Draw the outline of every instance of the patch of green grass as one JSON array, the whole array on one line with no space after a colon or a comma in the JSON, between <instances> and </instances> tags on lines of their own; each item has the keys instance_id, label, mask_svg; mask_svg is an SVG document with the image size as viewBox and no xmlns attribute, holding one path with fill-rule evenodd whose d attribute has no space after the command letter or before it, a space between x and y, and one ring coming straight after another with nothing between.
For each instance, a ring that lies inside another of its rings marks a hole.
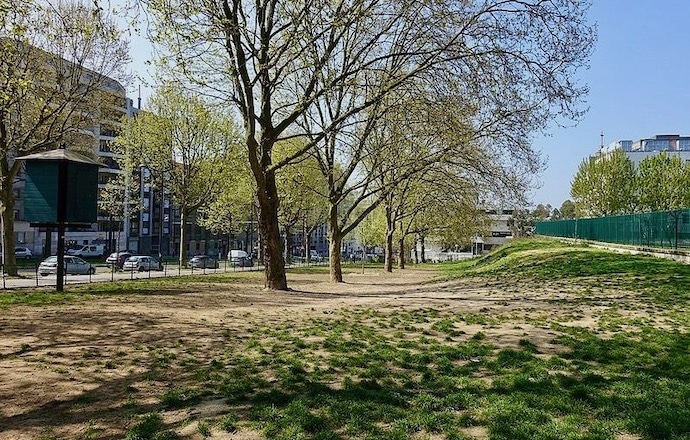
<instances>
[{"instance_id":1,"label":"patch of green grass","mask_svg":"<svg viewBox=\"0 0 690 440\"><path fill-rule=\"evenodd\" d=\"M157 413L149 413L142 416L127 433L124 440L154 440L163 439L158 435L163 426L162 417Z\"/></svg>"},{"instance_id":2,"label":"patch of green grass","mask_svg":"<svg viewBox=\"0 0 690 440\"><path fill-rule=\"evenodd\" d=\"M203 438L207 438L211 436L211 430L209 425L208 422L204 421L199 421L197 425L197 431Z\"/></svg>"},{"instance_id":3,"label":"patch of green grass","mask_svg":"<svg viewBox=\"0 0 690 440\"><path fill-rule=\"evenodd\" d=\"M218 422L218 427L224 431L230 433L234 433L238 431L238 427L239 417L236 412L232 412L224 415Z\"/></svg>"},{"instance_id":4,"label":"patch of green grass","mask_svg":"<svg viewBox=\"0 0 690 440\"><path fill-rule=\"evenodd\" d=\"M294 355L290 344L274 345L269 354L255 346L243 356L219 362L217 377L206 377L208 391L237 385L242 392L232 394L231 404L249 408L246 421L270 439L409 438L414 436L439 435L445 438L464 438L458 427L484 426L492 439L613 439L617 433L630 433L653 439L680 439L690 433L690 415L685 403L690 397L690 386L682 382L690 373L684 352L690 341L684 334L645 327L606 338L586 329L555 326L550 329L558 335L552 343L562 347L562 353L543 357L538 343L524 338L517 341L516 348L499 348L486 336L456 335L461 341L429 339L422 329L408 328L404 334L418 342L412 350L396 333L412 322L425 322L437 331L451 331L450 325L465 317L422 309L398 313L388 336L381 335L377 319L365 320L366 313L352 312L291 325L292 340L304 340L308 334L323 334L327 337L309 341L309 345ZM252 336L266 346L266 339L283 334L283 328L263 328ZM488 314L472 314L475 324L488 328L493 322ZM234 413L223 423L234 430L242 418ZM489 383L474 377L491 377ZM315 366L326 362L326 370ZM233 369L222 366L234 362ZM273 380L255 380L267 376Z\"/></svg>"},{"instance_id":5,"label":"patch of green grass","mask_svg":"<svg viewBox=\"0 0 690 440\"><path fill-rule=\"evenodd\" d=\"M160 402L163 407L167 409L173 409L191 406L200 401L203 393L202 393L197 390L186 388L170 388L160 397Z\"/></svg>"}]
</instances>

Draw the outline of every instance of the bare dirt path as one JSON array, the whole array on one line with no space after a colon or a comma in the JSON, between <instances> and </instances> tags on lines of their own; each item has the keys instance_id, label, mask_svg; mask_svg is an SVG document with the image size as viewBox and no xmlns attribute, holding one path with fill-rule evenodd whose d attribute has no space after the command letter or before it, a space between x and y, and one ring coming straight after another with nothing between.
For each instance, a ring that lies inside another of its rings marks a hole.
<instances>
[{"instance_id":1,"label":"bare dirt path","mask_svg":"<svg viewBox=\"0 0 690 440\"><path fill-rule=\"evenodd\" d=\"M384 313L424 308L442 309L461 313L490 311L499 314L528 314L532 316L562 316L562 321L588 326L597 312L597 304L576 310L564 308L560 302L576 294L561 286L536 288L516 282L509 285L481 280L463 280L447 282L431 282L436 272L408 270L391 274L369 271L364 275L353 272L345 274L345 283L335 285L327 282L327 275L290 274L291 292L265 292L256 283L220 284L194 284L192 288L158 294L94 297L64 304L38 307L18 306L0 311L0 439L61 438L122 438L131 417L132 396L137 395L137 413L156 409L162 386L150 368L151 361L165 369L167 356L189 356L201 364L211 362L211 356L229 343L227 336L249 337L257 326L268 326L326 315L348 308L371 309ZM514 346L526 331L547 353L552 333L546 328L520 326L517 330L513 325L490 328L488 337L498 337L505 344ZM226 438L257 438L257 433L240 433ZM183 438L202 438L194 430L183 434ZM467 326L468 335L478 329Z\"/></svg>"}]
</instances>

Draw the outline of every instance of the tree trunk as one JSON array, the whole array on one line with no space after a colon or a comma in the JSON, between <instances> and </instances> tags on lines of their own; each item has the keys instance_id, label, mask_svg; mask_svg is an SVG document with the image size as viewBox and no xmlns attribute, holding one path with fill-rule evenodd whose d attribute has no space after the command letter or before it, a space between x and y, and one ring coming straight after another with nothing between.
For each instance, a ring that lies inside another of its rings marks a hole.
<instances>
[{"instance_id":1,"label":"tree trunk","mask_svg":"<svg viewBox=\"0 0 690 440\"><path fill-rule=\"evenodd\" d=\"M180 209L180 233L179 256L179 266L181 267L185 264L187 257L187 250L186 241L187 237L186 230L186 224L187 212L185 212L185 209Z\"/></svg>"},{"instance_id":2,"label":"tree trunk","mask_svg":"<svg viewBox=\"0 0 690 440\"><path fill-rule=\"evenodd\" d=\"M303 239L304 255L305 261L308 265L310 262L310 255L311 231L307 231L306 225L303 230Z\"/></svg>"},{"instance_id":3,"label":"tree trunk","mask_svg":"<svg viewBox=\"0 0 690 440\"><path fill-rule=\"evenodd\" d=\"M2 188L2 203L4 207L2 211L3 229L3 248L2 248L4 263L4 269L7 274L11 276L17 276L18 274L14 250L15 244L14 221L14 200L12 192L12 185L8 188Z\"/></svg>"},{"instance_id":4,"label":"tree trunk","mask_svg":"<svg viewBox=\"0 0 690 440\"><path fill-rule=\"evenodd\" d=\"M385 256L384 267L386 272L392 273L393 261L393 241L395 229L395 223L392 219L392 214L390 209L386 206L386 235L385 252Z\"/></svg>"},{"instance_id":5,"label":"tree trunk","mask_svg":"<svg viewBox=\"0 0 690 440\"><path fill-rule=\"evenodd\" d=\"M279 201L275 179L275 175L271 172L264 173L264 179L258 179L257 184L257 191L259 206L259 225L261 256L265 269L265 288L273 290L288 290L281 240L278 217Z\"/></svg>"},{"instance_id":6,"label":"tree trunk","mask_svg":"<svg viewBox=\"0 0 690 440\"><path fill-rule=\"evenodd\" d=\"M342 236L337 216L338 206L337 204L332 204L329 210L329 256L330 274L331 282L339 283L343 282L341 262L341 252Z\"/></svg>"},{"instance_id":7,"label":"tree trunk","mask_svg":"<svg viewBox=\"0 0 690 440\"><path fill-rule=\"evenodd\" d=\"M403 234L401 232L401 236L398 241L399 251L398 265L398 269L405 269L405 239Z\"/></svg>"},{"instance_id":8,"label":"tree trunk","mask_svg":"<svg viewBox=\"0 0 690 440\"><path fill-rule=\"evenodd\" d=\"M425 238L422 234L420 237L421 251L421 259L422 263L426 263L425 248Z\"/></svg>"},{"instance_id":9,"label":"tree trunk","mask_svg":"<svg viewBox=\"0 0 690 440\"><path fill-rule=\"evenodd\" d=\"M419 257L417 248L418 238L419 237L415 236L414 243L414 263L415 265L419 264Z\"/></svg>"},{"instance_id":10,"label":"tree trunk","mask_svg":"<svg viewBox=\"0 0 690 440\"><path fill-rule=\"evenodd\" d=\"M393 263L393 251L394 231L387 230L386 234L385 253L385 262L384 267L386 272L392 273Z\"/></svg>"},{"instance_id":11,"label":"tree trunk","mask_svg":"<svg viewBox=\"0 0 690 440\"><path fill-rule=\"evenodd\" d=\"M342 270L341 263L341 254L342 236L331 235L329 243L329 260L330 268L331 282L343 282Z\"/></svg>"},{"instance_id":12,"label":"tree trunk","mask_svg":"<svg viewBox=\"0 0 690 440\"><path fill-rule=\"evenodd\" d=\"M284 257L286 264L290 264L291 262L291 241L292 243L291 236L290 227L286 226L284 229L285 234L284 247Z\"/></svg>"}]
</instances>

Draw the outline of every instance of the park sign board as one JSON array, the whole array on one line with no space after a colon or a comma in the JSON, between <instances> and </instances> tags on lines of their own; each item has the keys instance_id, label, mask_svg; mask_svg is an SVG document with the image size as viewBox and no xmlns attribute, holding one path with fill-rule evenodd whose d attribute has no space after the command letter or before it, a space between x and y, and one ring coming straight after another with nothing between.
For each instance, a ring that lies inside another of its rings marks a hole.
<instances>
[{"instance_id":1,"label":"park sign board","mask_svg":"<svg viewBox=\"0 0 690 440\"><path fill-rule=\"evenodd\" d=\"M68 225L85 225L97 222L98 170L99 162L75 152L62 149L58 149L35 154L16 158L25 161L24 215L26 220L35 225L56 225L60 223ZM62 201L63 209L59 208Z\"/></svg>"}]
</instances>

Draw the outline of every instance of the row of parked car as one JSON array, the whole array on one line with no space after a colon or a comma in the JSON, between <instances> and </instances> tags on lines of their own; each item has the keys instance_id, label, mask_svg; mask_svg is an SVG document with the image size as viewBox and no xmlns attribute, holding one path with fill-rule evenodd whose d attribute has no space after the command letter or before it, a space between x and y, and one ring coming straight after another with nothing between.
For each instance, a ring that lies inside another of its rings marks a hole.
<instances>
[{"instance_id":1,"label":"row of parked car","mask_svg":"<svg viewBox=\"0 0 690 440\"><path fill-rule=\"evenodd\" d=\"M137 255L130 251L121 251L109 255L104 262L111 269L127 271L142 271L163 270L163 263L155 257L143 255ZM77 256L71 255L64 255L65 274L93 274L97 271L94 265ZM207 255L196 255L190 259L187 266L196 269L210 269L219 268L219 261ZM245 251L231 250L228 255L228 260L231 265L239 267L252 267L253 259ZM50 256L39 264L38 271L41 276L45 276L57 273L57 256Z\"/></svg>"},{"instance_id":2,"label":"row of parked car","mask_svg":"<svg viewBox=\"0 0 690 440\"><path fill-rule=\"evenodd\" d=\"M112 268L124 270L136 270L140 271L157 270L162 270L162 263L154 257L136 255L129 251L124 251L110 254L106 259L106 265ZM212 269L220 267L219 261L211 256L205 255L195 255L187 262L187 267L197 269ZM253 260L245 251L233 250L228 253L228 260L231 265L241 267L249 267L253 266Z\"/></svg>"},{"instance_id":3,"label":"row of parked car","mask_svg":"<svg viewBox=\"0 0 690 440\"><path fill-rule=\"evenodd\" d=\"M116 267L120 268L118 269L135 271L162 270L162 264L155 258L148 256L137 256L131 255ZM97 267L79 257L69 255L65 255L64 260L65 270L65 274L95 274ZM57 273L57 256L51 256L41 262L38 267L38 271L41 276L45 276Z\"/></svg>"}]
</instances>

